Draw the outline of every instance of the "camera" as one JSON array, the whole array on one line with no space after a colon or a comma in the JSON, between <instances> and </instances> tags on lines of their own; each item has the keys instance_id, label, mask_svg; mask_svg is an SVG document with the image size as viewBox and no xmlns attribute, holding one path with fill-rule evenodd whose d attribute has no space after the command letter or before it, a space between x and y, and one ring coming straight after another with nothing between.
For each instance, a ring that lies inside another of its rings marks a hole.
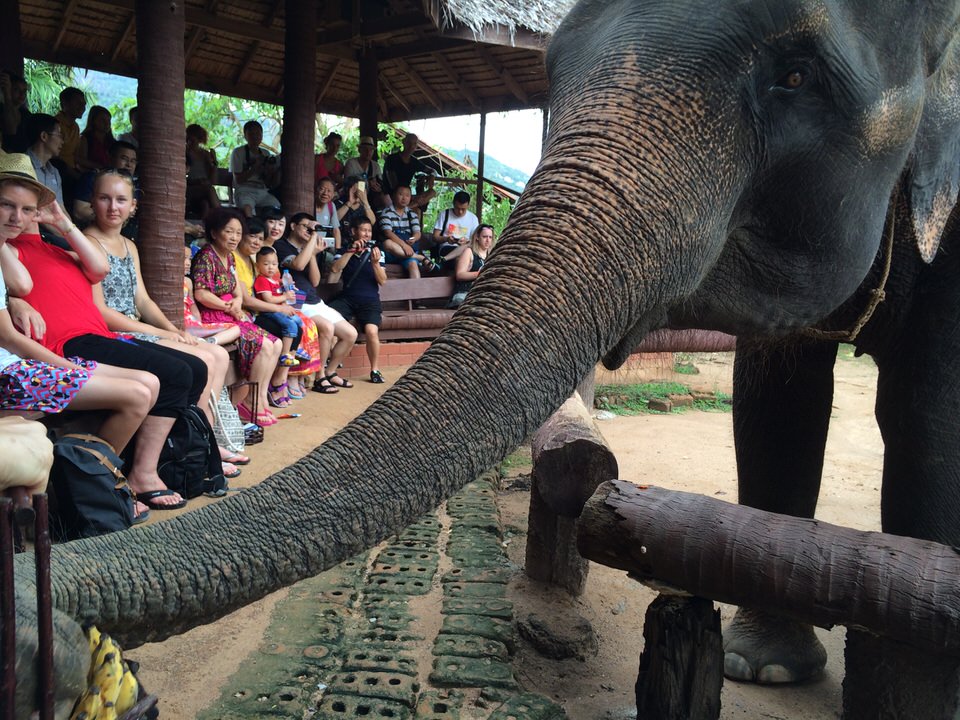
<instances>
[{"instance_id":1,"label":"camera","mask_svg":"<svg viewBox=\"0 0 960 720\"><path fill-rule=\"evenodd\" d=\"M371 239L365 243L365 248L366 250L370 250L376 247L376 241Z\"/></svg>"}]
</instances>

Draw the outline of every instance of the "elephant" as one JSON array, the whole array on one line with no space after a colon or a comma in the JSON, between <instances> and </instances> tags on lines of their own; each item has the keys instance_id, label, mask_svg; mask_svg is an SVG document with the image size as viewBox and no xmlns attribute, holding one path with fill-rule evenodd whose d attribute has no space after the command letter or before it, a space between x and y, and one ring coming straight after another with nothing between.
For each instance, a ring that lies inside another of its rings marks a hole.
<instances>
[{"instance_id":1,"label":"elephant","mask_svg":"<svg viewBox=\"0 0 960 720\"><path fill-rule=\"evenodd\" d=\"M53 595L56 611L78 622L94 621L128 645L164 638L214 619L285 585L324 570L401 529L507 454L547 418L597 364L618 368L649 332L666 328L719 330L738 336L733 410L741 504L809 518L814 513L832 397L832 367L841 339L874 357L879 368L876 415L886 444L881 524L886 531L960 546L960 486L957 482L960 385L951 375L950 359L960 352L957 224L954 214L958 188L960 1L942 0L580 0L551 39L546 60L550 83L549 127L542 158L487 265L463 305L418 363L360 417L306 456L241 495L124 537L81 540L54 549ZM957 711L957 663L917 656L908 649L851 630L848 641L844 704L847 717L952 717ZM800 680L818 673L824 660L808 626L742 609L726 632L728 674L764 682ZM382 443L383 428L400 423L414 436L438 437L428 464L396 444ZM15 570L20 594L34 592L32 558L20 556ZM562 228L581 223L586 212L591 228L571 255Z\"/></svg>"}]
</instances>

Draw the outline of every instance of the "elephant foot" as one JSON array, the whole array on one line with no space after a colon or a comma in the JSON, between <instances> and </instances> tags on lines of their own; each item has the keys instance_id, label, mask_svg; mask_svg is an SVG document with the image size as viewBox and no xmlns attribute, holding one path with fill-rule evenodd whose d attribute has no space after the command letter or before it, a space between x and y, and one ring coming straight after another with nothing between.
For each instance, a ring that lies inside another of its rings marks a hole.
<instances>
[{"instance_id":1,"label":"elephant foot","mask_svg":"<svg viewBox=\"0 0 960 720\"><path fill-rule=\"evenodd\" d=\"M820 674L825 666L827 653L811 626L759 611L739 608L731 623L723 630L724 656L724 674L731 679L762 684L794 683L808 680Z\"/></svg>"}]
</instances>

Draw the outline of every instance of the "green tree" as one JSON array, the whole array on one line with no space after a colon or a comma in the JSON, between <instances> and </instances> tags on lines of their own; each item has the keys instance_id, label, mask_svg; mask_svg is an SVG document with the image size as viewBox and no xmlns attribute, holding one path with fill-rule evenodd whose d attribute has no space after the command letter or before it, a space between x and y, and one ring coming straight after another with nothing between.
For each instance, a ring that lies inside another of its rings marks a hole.
<instances>
[{"instance_id":1,"label":"green tree","mask_svg":"<svg viewBox=\"0 0 960 720\"><path fill-rule=\"evenodd\" d=\"M88 107L96 102L96 94L90 87L86 78L75 68L32 59L24 59L24 77L29 86L27 106L34 112L56 115L60 111L59 94L64 88L72 86L81 89L86 94Z\"/></svg>"}]
</instances>

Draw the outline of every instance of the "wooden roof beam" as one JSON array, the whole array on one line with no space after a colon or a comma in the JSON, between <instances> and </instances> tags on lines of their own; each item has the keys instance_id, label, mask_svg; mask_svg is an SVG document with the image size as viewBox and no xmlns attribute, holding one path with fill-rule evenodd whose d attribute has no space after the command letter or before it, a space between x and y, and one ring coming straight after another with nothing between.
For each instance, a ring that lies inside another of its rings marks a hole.
<instances>
[{"instance_id":1,"label":"wooden roof beam","mask_svg":"<svg viewBox=\"0 0 960 720\"><path fill-rule=\"evenodd\" d=\"M69 0L64 10L61 20L60 28L56 38L53 44L53 52L57 51L66 34L70 21L78 3L78 0Z\"/></svg>"},{"instance_id":2,"label":"wooden roof beam","mask_svg":"<svg viewBox=\"0 0 960 720\"><path fill-rule=\"evenodd\" d=\"M527 104L530 102L528 94L523 89L513 76L492 55L486 48L480 45L476 45L475 50L480 57L482 61L494 70L510 91L516 98Z\"/></svg>"},{"instance_id":3,"label":"wooden roof beam","mask_svg":"<svg viewBox=\"0 0 960 720\"><path fill-rule=\"evenodd\" d=\"M379 76L378 81L383 85L384 89L390 93L401 107L408 113L412 110L410 106L403 97L402 94L396 91L385 74L381 73ZM384 113L385 117L388 113Z\"/></svg>"},{"instance_id":4,"label":"wooden roof beam","mask_svg":"<svg viewBox=\"0 0 960 720\"><path fill-rule=\"evenodd\" d=\"M548 42L548 36L521 28L516 28L512 33L506 28L500 25L486 25L479 33L475 33L473 29L458 23L451 27L442 29L439 34L441 37L467 40L473 43L480 43L518 48L545 52Z\"/></svg>"},{"instance_id":5,"label":"wooden roof beam","mask_svg":"<svg viewBox=\"0 0 960 720\"><path fill-rule=\"evenodd\" d=\"M328 91L340 67L341 60L337 58L323 83L318 88L315 104L319 107L324 97Z\"/></svg>"},{"instance_id":6,"label":"wooden roof beam","mask_svg":"<svg viewBox=\"0 0 960 720\"><path fill-rule=\"evenodd\" d=\"M399 58L394 61L399 70L409 76L411 80L420 90L427 99L438 111L442 111L443 104L432 89L421 76L402 59Z\"/></svg>"},{"instance_id":7,"label":"wooden roof beam","mask_svg":"<svg viewBox=\"0 0 960 720\"><path fill-rule=\"evenodd\" d=\"M366 40L381 35L390 34L400 31L431 27L430 21L421 12L414 12L386 17L380 19L360 22L358 27L346 27L340 30L320 31L317 38L318 48L325 46L347 42L358 36Z\"/></svg>"},{"instance_id":8,"label":"wooden roof beam","mask_svg":"<svg viewBox=\"0 0 960 720\"><path fill-rule=\"evenodd\" d=\"M433 55L433 59L456 84L459 91L462 96L467 99L471 106L475 108L479 111L481 108L481 103L475 91L459 74L441 54L437 53Z\"/></svg>"},{"instance_id":9,"label":"wooden roof beam","mask_svg":"<svg viewBox=\"0 0 960 720\"><path fill-rule=\"evenodd\" d=\"M126 25L124 30L116 40L114 44L114 48L110 60L111 64L115 62L121 50L123 45L127 40L135 25L135 15L131 14Z\"/></svg>"},{"instance_id":10,"label":"wooden roof beam","mask_svg":"<svg viewBox=\"0 0 960 720\"><path fill-rule=\"evenodd\" d=\"M466 40L452 38L432 37L433 38L419 40L414 42L378 47L378 59L387 60L413 56L433 54L443 50L457 49L473 44Z\"/></svg>"}]
</instances>

